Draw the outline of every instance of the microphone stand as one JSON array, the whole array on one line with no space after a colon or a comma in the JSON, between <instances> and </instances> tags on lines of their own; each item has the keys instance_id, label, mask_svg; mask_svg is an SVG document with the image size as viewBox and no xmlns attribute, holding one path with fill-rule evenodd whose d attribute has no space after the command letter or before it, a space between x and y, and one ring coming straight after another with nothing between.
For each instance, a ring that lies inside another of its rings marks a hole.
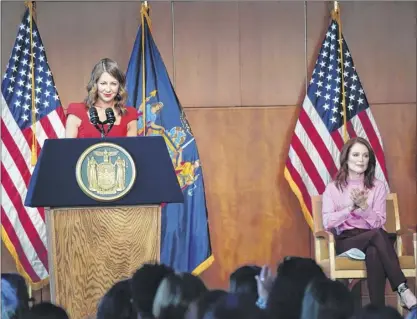
<instances>
[{"instance_id":1,"label":"microphone stand","mask_svg":"<svg viewBox=\"0 0 417 319\"><path fill-rule=\"evenodd\" d=\"M100 132L101 138L104 138L106 134L105 133L103 123L100 122L94 125L96 129ZM101 127L98 125L101 124Z\"/></svg>"},{"instance_id":2,"label":"microphone stand","mask_svg":"<svg viewBox=\"0 0 417 319\"><path fill-rule=\"evenodd\" d=\"M103 122L101 125L100 133L101 131L101 138L107 137L106 136Z\"/></svg>"},{"instance_id":3,"label":"microphone stand","mask_svg":"<svg viewBox=\"0 0 417 319\"><path fill-rule=\"evenodd\" d=\"M106 135L109 134L109 133L112 128L114 124L115 123L109 123L109 127L108 127Z\"/></svg>"},{"instance_id":4,"label":"microphone stand","mask_svg":"<svg viewBox=\"0 0 417 319\"><path fill-rule=\"evenodd\" d=\"M103 121L105 122L100 122L101 126L100 133L101 131L101 137L103 138L107 136L110 130L114 124L115 123L112 123L107 120ZM107 132L105 132L105 128L104 126L105 124L109 124L109 129L108 127Z\"/></svg>"}]
</instances>

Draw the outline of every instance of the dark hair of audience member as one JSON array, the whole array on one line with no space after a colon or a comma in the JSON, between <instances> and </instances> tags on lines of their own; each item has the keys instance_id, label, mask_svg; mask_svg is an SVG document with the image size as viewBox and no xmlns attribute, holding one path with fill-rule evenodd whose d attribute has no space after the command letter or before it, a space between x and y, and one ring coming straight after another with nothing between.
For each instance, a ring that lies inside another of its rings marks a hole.
<instances>
[{"instance_id":1,"label":"dark hair of audience member","mask_svg":"<svg viewBox=\"0 0 417 319\"><path fill-rule=\"evenodd\" d=\"M352 318L357 319L401 319L403 318L396 309L393 308L389 306L378 306L371 304L369 304L364 307L358 311L358 313Z\"/></svg>"},{"instance_id":2,"label":"dark hair of audience member","mask_svg":"<svg viewBox=\"0 0 417 319\"><path fill-rule=\"evenodd\" d=\"M325 278L314 278L308 285L305 291L302 306L301 316L300 319L348 319L354 314L354 306L353 299L349 290L343 283Z\"/></svg>"},{"instance_id":3,"label":"dark hair of audience member","mask_svg":"<svg viewBox=\"0 0 417 319\"><path fill-rule=\"evenodd\" d=\"M204 293L197 299L191 302L185 315L185 319L203 319L205 312L213 305L223 296L227 294L227 292L223 290L211 290Z\"/></svg>"},{"instance_id":4,"label":"dark hair of audience member","mask_svg":"<svg viewBox=\"0 0 417 319\"><path fill-rule=\"evenodd\" d=\"M261 267L257 266L252 266L246 265L236 269L229 277L229 292L234 293L244 293L249 294L256 300L258 299L257 284L255 276L259 275L261 271Z\"/></svg>"},{"instance_id":5,"label":"dark hair of audience member","mask_svg":"<svg viewBox=\"0 0 417 319\"><path fill-rule=\"evenodd\" d=\"M153 314L155 318L162 319L179 319L184 317L190 303L198 298L207 291L207 289L201 279L189 273L181 273L179 274L171 274L164 278L159 287L155 296L153 306Z\"/></svg>"},{"instance_id":6,"label":"dark hair of audience member","mask_svg":"<svg viewBox=\"0 0 417 319\"><path fill-rule=\"evenodd\" d=\"M118 282L109 289L99 302L96 319L136 319L136 311L134 311L131 299L132 298L131 291L130 280L123 280Z\"/></svg>"},{"instance_id":7,"label":"dark hair of audience member","mask_svg":"<svg viewBox=\"0 0 417 319\"><path fill-rule=\"evenodd\" d=\"M266 311L272 318L289 319L299 319L301 312L301 308L305 290L310 281L315 278L327 278L319 265L313 260L309 258L295 257L287 257L278 265L277 275L268 298Z\"/></svg>"},{"instance_id":8,"label":"dark hair of audience member","mask_svg":"<svg viewBox=\"0 0 417 319\"><path fill-rule=\"evenodd\" d=\"M16 307L15 315L11 318L23 318L25 314L29 311L29 297L28 288L25 279L20 274L14 273L3 273L0 278L7 280L12 287L15 291L18 302L17 309Z\"/></svg>"},{"instance_id":9,"label":"dark hair of audience member","mask_svg":"<svg viewBox=\"0 0 417 319\"><path fill-rule=\"evenodd\" d=\"M153 318L152 313L153 302L158 288L163 279L168 275L174 272L171 268L162 264L156 264L146 263L139 268L134 274L131 279L131 289L134 308L142 319L147 318Z\"/></svg>"},{"instance_id":10,"label":"dark hair of audience member","mask_svg":"<svg viewBox=\"0 0 417 319\"><path fill-rule=\"evenodd\" d=\"M61 307L48 302L41 302L43 303L36 304L31 308L28 314L27 318L32 319L69 319L69 317L65 310Z\"/></svg>"},{"instance_id":11,"label":"dark hair of audience member","mask_svg":"<svg viewBox=\"0 0 417 319\"><path fill-rule=\"evenodd\" d=\"M201 278L190 273L180 273L179 275L182 279L185 285L187 286L185 292L184 290L186 300L195 300L199 298L201 296L208 291L208 290Z\"/></svg>"},{"instance_id":12,"label":"dark hair of audience member","mask_svg":"<svg viewBox=\"0 0 417 319\"><path fill-rule=\"evenodd\" d=\"M261 309L257 307L253 301L252 297L246 294L234 293L228 293L222 297L205 312L203 319L261 319L265 318L264 313Z\"/></svg>"}]
</instances>

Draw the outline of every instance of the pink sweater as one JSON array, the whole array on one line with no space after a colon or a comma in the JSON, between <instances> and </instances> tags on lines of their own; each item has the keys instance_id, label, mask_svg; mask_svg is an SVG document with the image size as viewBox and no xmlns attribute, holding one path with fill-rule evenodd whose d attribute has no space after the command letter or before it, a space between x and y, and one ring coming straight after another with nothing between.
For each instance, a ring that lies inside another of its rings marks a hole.
<instances>
[{"instance_id":1,"label":"pink sweater","mask_svg":"<svg viewBox=\"0 0 417 319\"><path fill-rule=\"evenodd\" d=\"M377 179L375 179L373 188L368 191L368 207L365 211L359 208L352 211L348 208L352 202L350 198L350 191L355 188L364 189L363 178L355 180L348 178L348 185L343 188L343 193L338 190L333 182L328 185L325 190L322 197L322 205L323 225L326 230L335 228L338 234L345 230L357 228L362 229L382 228L386 221L386 203L387 191L383 182Z\"/></svg>"}]
</instances>

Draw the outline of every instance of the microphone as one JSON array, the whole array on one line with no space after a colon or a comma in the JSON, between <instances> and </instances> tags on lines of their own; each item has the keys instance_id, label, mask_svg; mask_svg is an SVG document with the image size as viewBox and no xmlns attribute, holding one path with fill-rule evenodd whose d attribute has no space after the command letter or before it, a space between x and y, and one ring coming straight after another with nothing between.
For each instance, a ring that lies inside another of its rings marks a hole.
<instances>
[{"instance_id":1,"label":"microphone","mask_svg":"<svg viewBox=\"0 0 417 319\"><path fill-rule=\"evenodd\" d=\"M116 120L114 112L112 108L107 108L105 111L106 116L106 120L105 122L109 124L109 126L106 135L108 135L114 124Z\"/></svg>"},{"instance_id":2,"label":"microphone","mask_svg":"<svg viewBox=\"0 0 417 319\"><path fill-rule=\"evenodd\" d=\"M90 107L89 110L90 121L96 128L101 134L101 137L104 137L104 132L103 128L98 125L103 123L99 120L98 112L97 114L97 109L94 107Z\"/></svg>"}]
</instances>

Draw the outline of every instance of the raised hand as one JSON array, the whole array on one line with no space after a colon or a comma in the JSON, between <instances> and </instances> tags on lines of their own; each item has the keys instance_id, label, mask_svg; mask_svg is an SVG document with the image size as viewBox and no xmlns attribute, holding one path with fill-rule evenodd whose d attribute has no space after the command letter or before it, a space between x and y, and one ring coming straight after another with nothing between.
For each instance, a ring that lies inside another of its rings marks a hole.
<instances>
[{"instance_id":1,"label":"raised hand","mask_svg":"<svg viewBox=\"0 0 417 319\"><path fill-rule=\"evenodd\" d=\"M255 278L257 282L258 296L264 300L267 300L270 292L271 291L274 280L275 279L270 269L267 265L264 265L261 271L259 276L255 276Z\"/></svg>"}]
</instances>

